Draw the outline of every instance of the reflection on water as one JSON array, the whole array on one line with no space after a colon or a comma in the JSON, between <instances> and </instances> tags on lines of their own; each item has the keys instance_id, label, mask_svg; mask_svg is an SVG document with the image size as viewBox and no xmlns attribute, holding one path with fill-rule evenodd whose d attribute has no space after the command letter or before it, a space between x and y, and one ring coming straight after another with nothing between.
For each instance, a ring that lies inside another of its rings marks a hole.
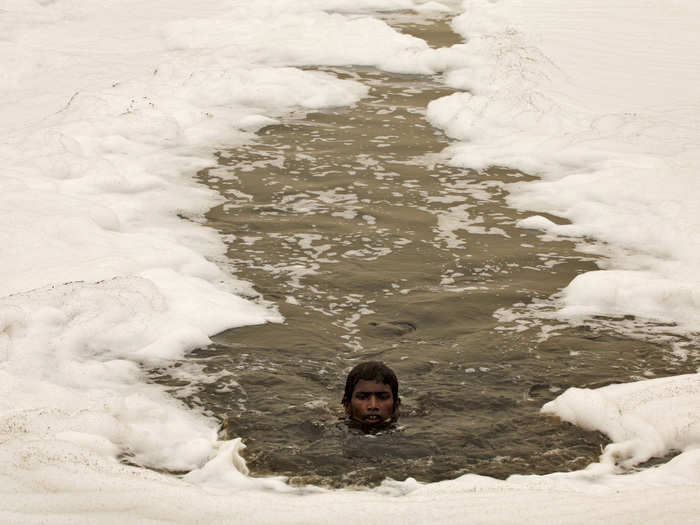
<instances>
[{"instance_id":1,"label":"reflection on water","mask_svg":"<svg viewBox=\"0 0 700 525\"><path fill-rule=\"evenodd\" d=\"M222 420L222 437L243 437L248 447L245 456L253 475L288 475L295 482L337 486L374 484L386 478L434 481L474 473L503 477L515 473L541 473L579 469L597 458L605 438L539 414L540 406L570 386L591 387L648 376L695 371L693 360L668 359L665 344L630 339L614 332L603 333L584 327L557 327L546 340L541 334L549 328L495 317L495 311L550 296L579 273L596 267L566 242L542 242L534 232L513 226L523 215L504 206L505 184L528 179L524 174L499 167L480 173L448 166L438 153L448 144L446 138L427 124L423 113L428 101L451 93L433 77L388 74L371 69L351 68L326 70L370 85L371 95L353 107L315 113L261 130L256 142L220 154L220 166L202 173L202 180L230 199L208 214L209 224L223 232L229 242L229 257L239 278L251 281L265 299L276 303L287 321L283 324L249 327L220 334L214 344L153 377L172 386L175 394ZM341 403L345 375L359 360L383 360L397 372L403 400L400 431L363 434L344 425ZM445 24L404 26L413 33L451 36Z\"/></svg>"}]
</instances>

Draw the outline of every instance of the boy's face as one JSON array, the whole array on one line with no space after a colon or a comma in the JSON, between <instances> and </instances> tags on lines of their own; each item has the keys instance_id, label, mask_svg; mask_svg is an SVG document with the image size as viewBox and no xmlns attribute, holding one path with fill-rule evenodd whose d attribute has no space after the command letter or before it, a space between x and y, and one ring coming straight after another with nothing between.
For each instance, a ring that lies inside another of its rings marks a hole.
<instances>
[{"instance_id":1,"label":"boy's face","mask_svg":"<svg viewBox=\"0 0 700 525\"><path fill-rule=\"evenodd\" d=\"M380 425L389 422L394 414L394 398L390 386L380 382L372 380L360 380L355 387L351 399L345 406L347 414L353 419L367 425Z\"/></svg>"}]
</instances>

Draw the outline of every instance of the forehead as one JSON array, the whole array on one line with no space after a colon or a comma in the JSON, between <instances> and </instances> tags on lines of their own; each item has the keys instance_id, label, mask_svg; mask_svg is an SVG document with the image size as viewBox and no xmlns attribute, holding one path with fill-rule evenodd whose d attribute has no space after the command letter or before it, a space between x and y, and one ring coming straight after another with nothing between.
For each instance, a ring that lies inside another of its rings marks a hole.
<instances>
[{"instance_id":1,"label":"forehead","mask_svg":"<svg viewBox=\"0 0 700 525\"><path fill-rule=\"evenodd\" d=\"M374 380L359 380L354 389L353 394L360 392L367 393L382 393L387 392L391 394L391 390L390 386L384 383Z\"/></svg>"}]
</instances>

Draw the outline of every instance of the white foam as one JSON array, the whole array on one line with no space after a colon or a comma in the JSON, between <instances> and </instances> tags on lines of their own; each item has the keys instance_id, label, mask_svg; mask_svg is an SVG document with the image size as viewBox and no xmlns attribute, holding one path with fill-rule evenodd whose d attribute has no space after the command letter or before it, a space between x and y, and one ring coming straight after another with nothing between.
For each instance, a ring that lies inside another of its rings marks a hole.
<instances>
[{"instance_id":1,"label":"white foam","mask_svg":"<svg viewBox=\"0 0 700 525\"><path fill-rule=\"evenodd\" d=\"M700 447L700 413L697 408L700 395L700 374L680 376L607 386L596 390L572 388L542 408L543 412L555 414L565 420L587 429L602 431L614 441L606 447L600 461L622 467L630 467L656 456L663 456L671 451L682 452Z\"/></svg>"},{"instance_id":2,"label":"white foam","mask_svg":"<svg viewBox=\"0 0 700 525\"><path fill-rule=\"evenodd\" d=\"M521 222L522 227L536 227L560 236L589 237L601 241L588 246L588 251L609 257L605 271L580 276L561 296L561 315L580 319L582 314L631 314L644 318L679 322L682 331L697 331L700 309L696 294L700 256L697 224L700 219L696 174L700 165L697 87L700 83L700 59L695 51L700 41L693 21L700 12L695 2L677 2L670 6L654 3L577 1L574 7L551 1L532 3L514 0L498 2L464 1L465 13L455 19L453 26L467 38L471 66L448 73L447 80L451 85L469 90L430 103L428 119L462 142L450 149L453 164L479 168L502 164L540 175L541 181L509 184L509 204L524 210L545 211L571 220L567 225Z\"/></svg>"}]
</instances>

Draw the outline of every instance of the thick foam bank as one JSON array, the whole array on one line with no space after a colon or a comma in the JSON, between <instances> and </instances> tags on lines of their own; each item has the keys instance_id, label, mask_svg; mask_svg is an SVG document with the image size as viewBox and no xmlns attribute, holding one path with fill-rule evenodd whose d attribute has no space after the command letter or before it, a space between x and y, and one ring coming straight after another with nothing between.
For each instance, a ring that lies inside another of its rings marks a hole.
<instances>
[{"instance_id":1,"label":"thick foam bank","mask_svg":"<svg viewBox=\"0 0 700 525\"><path fill-rule=\"evenodd\" d=\"M547 1L533 3L518 1L465 1L465 12L455 19L452 26L466 38L471 66L448 73L447 83L468 90L430 103L429 120L460 141L451 150L454 164L472 167L504 165L541 176L541 181L509 185L509 203L521 209L546 212L569 219L572 224L558 225L546 220L529 218L521 224L560 236L592 239L585 248L607 259L605 271L582 275L561 296L560 315L576 320L593 315L629 315L678 324L682 333L697 331L700 319L697 270L700 259L698 232L697 174L700 163L698 120L700 102L696 89L700 81L697 32L694 22L700 12L693 2L639 4L632 1L606 2L583 0L570 7Z\"/></svg>"}]
</instances>

